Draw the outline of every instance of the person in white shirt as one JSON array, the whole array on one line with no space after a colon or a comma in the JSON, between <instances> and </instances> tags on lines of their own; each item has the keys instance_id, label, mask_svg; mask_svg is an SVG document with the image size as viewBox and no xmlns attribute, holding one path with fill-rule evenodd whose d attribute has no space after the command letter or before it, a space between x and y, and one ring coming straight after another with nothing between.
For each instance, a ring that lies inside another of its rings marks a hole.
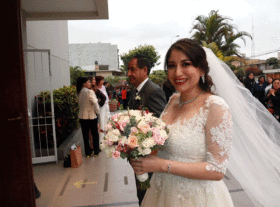
<instances>
[{"instance_id":1,"label":"person in white shirt","mask_svg":"<svg viewBox=\"0 0 280 207\"><path fill-rule=\"evenodd\" d=\"M269 84L265 89L265 94L267 94L272 87L272 83L274 79L272 77L268 77L267 80L268 84Z\"/></svg>"},{"instance_id":2,"label":"person in white shirt","mask_svg":"<svg viewBox=\"0 0 280 207\"><path fill-rule=\"evenodd\" d=\"M81 127L83 136L85 152L87 158L93 154L92 151L94 151L94 155L98 157L99 151L99 137L97 125L98 121L97 116L100 112L100 111L97 98L93 90L91 90L91 85L90 80L84 77L79 77L77 80L77 85L76 83L78 99L79 107L79 112L78 117L80 120ZM93 148L92 150L90 144L89 139L89 131L90 129L93 139Z\"/></svg>"}]
</instances>

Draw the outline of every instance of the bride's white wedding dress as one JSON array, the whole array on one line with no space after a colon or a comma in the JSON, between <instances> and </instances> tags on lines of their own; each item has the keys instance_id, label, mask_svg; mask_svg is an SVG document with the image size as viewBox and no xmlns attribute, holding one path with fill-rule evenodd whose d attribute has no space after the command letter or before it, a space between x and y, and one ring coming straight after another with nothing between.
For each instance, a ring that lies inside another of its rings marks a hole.
<instances>
[{"instance_id":1,"label":"bride's white wedding dress","mask_svg":"<svg viewBox=\"0 0 280 207\"><path fill-rule=\"evenodd\" d=\"M158 152L158 157L165 159L182 162L207 162L206 170L211 171L217 171L225 173L227 168L230 150L232 142L232 122L229 108L223 99L214 95L210 95L207 99L204 106L200 108L198 112L188 120L180 114L174 123L169 125L170 132L169 137L163 149ZM233 206L232 200L228 190L223 180L219 181L189 179L184 177L166 173L157 173L153 174L151 181L151 187L147 191L141 206L146 207L229 207ZM161 117L164 121L164 117L168 116L168 104Z\"/></svg>"}]
</instances>

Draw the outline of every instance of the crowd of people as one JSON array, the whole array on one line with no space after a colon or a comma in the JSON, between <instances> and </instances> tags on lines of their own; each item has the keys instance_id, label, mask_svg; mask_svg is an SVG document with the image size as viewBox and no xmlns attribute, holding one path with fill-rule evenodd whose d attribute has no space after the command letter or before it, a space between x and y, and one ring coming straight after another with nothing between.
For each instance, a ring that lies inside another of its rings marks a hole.
<instances>
[{"instance_id":1,"label":"crowd of people","mask_svg":"<svg viewBox=\"0 0 280 207\"><path fill-rule=\"evenodd\" d=\"M243 83L244 85L252 94L255 97L273 114L276 119L280 122L279 115L280 117L280 89L279 91L280 85L280 79L278 78L274 79L270 76L266 79L263 75L258 78L258 81L256 81L253 73L252 72L248 72L245 79Z\"/></svg>"}]
</instances>

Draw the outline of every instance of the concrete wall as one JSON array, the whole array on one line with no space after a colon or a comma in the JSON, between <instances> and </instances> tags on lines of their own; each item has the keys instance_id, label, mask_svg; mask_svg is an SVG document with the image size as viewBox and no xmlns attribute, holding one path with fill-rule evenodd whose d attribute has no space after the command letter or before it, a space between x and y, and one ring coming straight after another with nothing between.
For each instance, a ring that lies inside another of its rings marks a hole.
<instances>
[{"instance_id":1,"label":"concrete wall","mask_svg":"<svg viewBox=\"0 0 280 207\"><path fill-rule=\"evenodd\" d=\"M27 49L50 49L50 64L51 72L52 76L50 78L49 67L49 62L48 53L44 52L24 52L27 60L26 65L26 78L27 82L28 102L33 102L34 96L38 94L43 90L50 90L51 88L55 89L61 87L70 85L69 58L68 35L68 26L67 21L26 21ZM33 104L30 103L29 106Z\"/></svg>"},{"instance_id":2,"label":"concrete wall","mask_svg":"<svg viewBox=\"0 0 280 207\"><path fill-rule=\"evenodd\" d=\"M119 62L118 61L118 52L117 45L112 45L109 43L90 43L88 44L69 44L69 57L70 65L73 66L88 66L95 65L95 61L98 61L99 66L100 65L109 65L109 70L117 70Z\"/></svg>"}]
</instances>

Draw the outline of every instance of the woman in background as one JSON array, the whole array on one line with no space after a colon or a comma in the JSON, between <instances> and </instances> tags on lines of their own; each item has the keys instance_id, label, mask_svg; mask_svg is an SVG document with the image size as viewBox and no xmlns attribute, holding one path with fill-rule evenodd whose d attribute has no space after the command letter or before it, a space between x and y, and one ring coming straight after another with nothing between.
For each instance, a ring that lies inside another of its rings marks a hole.
<instances>
[{"instance_id":1,"label":"woman in background","mask_svg":"<svg viewBox=\"0 0 280 207\"><path fill-rule=\"evenodd\" d=\"M267 95L269 91L272 87L272 82L275 80L271 77L268 77L267 80L268 85L267 86L265 89L265 94Z\"/></svg>"},{"instance_id":2,"label":"woman in background","mask_svg":"<svg viewBox=\"0 0 280 207\"><path fill-rule=\"evenodd\" d=\"M255 87L255 83L254 74L252 72L248 72L244 81L244 85L253 95Z\"/></svg>"},{"instance_id":3,"label":"woman in background","mask_svg":"<svg viewBox=\"0 0 280 207\"><path fill-rule=\"evenodd\" d=\"M100 109L100 113L99 128L100 132L101 130L100 137L100 142L104 141L103 140L104 134L102 131L104 131L104 128L108 121L110 117L109 102L109 98L104 85L104 77L102 76L97 76L95 77L97 88L104 94L106 98L106 100L104 104Z\"/></svg>"},{"instance_id":4,"label":"woman in background","mask_svg":"<svg viewBox=\"0 0 280 207\"><path fill-rule=\"evenodd\" d=\"M268 95L266 96L266 100L270 101L272 105L273 113L274 117L280 122L280 79L278 78L276 79L274 79L273 84L272 82L273 88L270 89Z\"/></svg>"},{"instance_id":5,"label":"woman in background","mask_svg":"<svg viewBox=\"0 0 280 207\"><path fill-rule=\"evenodd\" d=\"M104 94L99 90L96 84L96 82L95 77L91 76L89 76L88 79L90 80L92 88L91 89L95 92L98 102L100 109L105 104L106 98ZM91 143L92 143L91 145L93 145L93 137L92 139L91 132L89 138ZM100 118L98 114L98 123L99 123L100 122ZM99 124L98 124L98 128L99 128ZM100 147L99 150L100 151L101 151ZM92 147L94 146L90 146Z\"/></svg>"},{"instance_id":6,"label":"woman in background","mask_svg":"<svg viewBox=\"0 0 280 207\"><path fill-rule=\"evenodd\" d=\"M88 78L83 77L79 77L77 80L77 85L76 83L78 99L79 107L79 112L78 117L80 121L82 132L84 143L85 153L86 157L88 157L92 155L92 151L89 140L89 131L90 129L93 139L93 147L94 155L98 157L99 151L99 137L97 125L97 115L100 111L96 95L95 94L91 88L91 84Z\"/></svg>"},{"instance_id":7,"label":"woman in background","mask_svg":"<svg viewBox=\"0 0 280 207\"><path fill-rule=\"evenodd\" d=\"M258 79L258 83L256 83L254 89L254 93L253 93L256 98L264 105L265 105L265 99L264 101L265 95L265 89L267 86L268 85L265 79L265 76L260 76Z\"/></svg>"},{"instance_id":8,"label":"woman in background","mask_svg":"<svg viewBox=\"0 0 280 207\"><path fill-rule=\"evenodd\" d=\"M89 76L88 79L89 79L91 83L92 89L95 93L98 100L98 103L100 107L104 107L102 106L104 105L106 101L106 97L98 88L96 84L96 82L95 77L91 76Z\"/></svg>"}]
</instances>

